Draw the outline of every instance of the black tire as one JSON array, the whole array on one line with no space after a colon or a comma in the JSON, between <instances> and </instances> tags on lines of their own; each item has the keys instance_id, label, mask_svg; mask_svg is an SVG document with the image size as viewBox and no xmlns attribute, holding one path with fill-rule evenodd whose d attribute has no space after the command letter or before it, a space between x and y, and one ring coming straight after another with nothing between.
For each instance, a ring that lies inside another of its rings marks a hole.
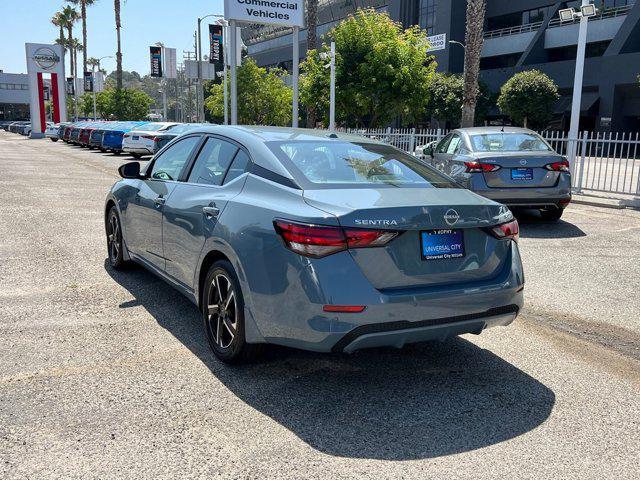
<instances>
[{"instance_id":1,"label":"black tire","mask_svg":"<svg viewBox=\"0 0 640 480\"><path fill-rule=\"evenodd\" d=\"M114 150L112 151L114 155L118 156L121 155L122 152L120 151Z\"/></svg>"},{"instance_id":2,"label":"black tire","mask_svg":"<svg viewBox=\"0 0 640 480\"><path fill-rule=\"evenodd\" d=\"M142 156L142 154L138 153L130 153L131 156L136 159L140 159Z\"/></svg>"},{"instance_id":3,"label":"black tire","mask_svg":"<svg viewBox=\"0 0 640 480\"><path fill-rule=\"evenodd\" d=\"M241 289L235 272L231 264L226 260L219 260L210 267L203 287L202 304L203 325L210 347L217 358L223 362L229 364L245 363L256 358L261 346L258 344L246 344L244 314L244 302Z\"/></svg>"},{"instance_id":4,"label":"black tire","mask_svg":"<svg viewBox=\"0 0 640 480\"><path fill-rule=\"evenodd\" d=\"M54 143L58 141L58 138L50 138L53 143L54 141Z\"/></svg>"},{"instance_id":5,"label":"black tire","mask_svg":"<svg viewBox=\"0 0 640 480\"><path fill-rule=\"evenodd\" d=\"M552 209L542 210L540 211L541 217L542 219L548 221L559 221L563 215L564 209L560 208L556 208Z\"/></svg>"},{"instance_id":6,"label":"black tire","mask_svg":"<svg viewBox=\"0 0 640 480\"><path fill-rule=\"evenodd\" d=\"M114 269L119 270L126 268L130 262L124 260L124 245L120 220L116 207L114 205L110 210L107 217L106 228L107 247L108 251L109 261L111 265Z\"/></svg>"}]
</instances>

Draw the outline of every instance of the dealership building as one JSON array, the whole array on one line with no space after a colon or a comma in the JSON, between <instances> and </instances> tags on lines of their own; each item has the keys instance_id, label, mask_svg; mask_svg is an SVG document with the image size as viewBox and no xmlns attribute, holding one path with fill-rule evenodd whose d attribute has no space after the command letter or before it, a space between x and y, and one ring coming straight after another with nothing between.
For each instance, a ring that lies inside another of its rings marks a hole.
<instances>
[{"instance_id":1,"label":"dealership building","mask_svg":"<svg viewBox=\"0 0 640 480\"><path fill-rule=\"evenodd\" d=\"M28 76L27 74L7 73L0 71L0 120L25 120L29 119L30 98Z\"/></svg>"},{"instance_id":2,"label":"dealership building","mask_svg":"<svg viewBox=\"0 0 640 480\"><path fill-rule=\"evenodd\" d=\"M495 93L515 73L525 70L537 69L549 75L559 87L561 96L555 107L553 127L568 130L576 55L579 21L560 22L558 11L566 7L580 8L581 1L517 0L487 0L484 44L481 61L481 78ZM581 129L605 131L640 131L640 3L635 0L594 0L599 12L589 23L581 112ZM419 25L431 35L447 36L442 49L432 52L438 63L438 70L450 73L462 73L465 53L461 45L448 42L453 40L464 44L466 8L466 0L319 0L318 17L318 33L319 39L341 20L359 8L372 8L389 13L391 17L406 26ZM292 61L292 29L261 25L242 28L242 37L250 55L262 66L277 66L290 69ZM300 29L301 56L306 51L306 30Z\"/></svg>"}]
</instances>

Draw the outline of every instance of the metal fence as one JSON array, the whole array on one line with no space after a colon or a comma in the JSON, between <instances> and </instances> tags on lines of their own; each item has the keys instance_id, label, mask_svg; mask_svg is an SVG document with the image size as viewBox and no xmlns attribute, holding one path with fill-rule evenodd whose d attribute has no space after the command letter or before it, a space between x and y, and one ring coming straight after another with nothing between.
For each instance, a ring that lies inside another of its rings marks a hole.
<instances>
[{"instance_id":1,"label":"metal fence","mask_svg":"<svg viewBox=\"0 0 640 480\"><path fill-rule=\"evenodd\" d=\"M620 133L586 132L581 133L578 139L569 139L564 131L543 131L539 134L546 140L555 151L562 155L568 155L575 149L575 158L571 159L573 187L576 192L587 191L635 195L640 195L640 133ZM342 129L347 133L357 134L383 141L412 154L421 153L421 147L445 137L450 131L442 129L428 129L424 130L383 128L381 129Z\"/></svg>"}]
</instances>

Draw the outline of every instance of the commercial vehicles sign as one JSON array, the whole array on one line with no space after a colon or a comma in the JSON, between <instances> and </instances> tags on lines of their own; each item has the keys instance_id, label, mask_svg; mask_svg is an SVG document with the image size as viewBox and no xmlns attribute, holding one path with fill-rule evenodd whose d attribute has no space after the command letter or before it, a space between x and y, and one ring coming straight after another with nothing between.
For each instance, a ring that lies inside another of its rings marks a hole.
<instances>
[{"instance_id":1,"label":"commercial vehicles sign","mask_svg":"<svg viewBox=\"0 0 640 480\"><path fill-rule=\"evenodd\" d=\"M295 27L293 26L304 27L304 0L225 0L224 5L225 19L230 20L235 20L243 22L280 25Z\"/></svg>"}]
</instances>

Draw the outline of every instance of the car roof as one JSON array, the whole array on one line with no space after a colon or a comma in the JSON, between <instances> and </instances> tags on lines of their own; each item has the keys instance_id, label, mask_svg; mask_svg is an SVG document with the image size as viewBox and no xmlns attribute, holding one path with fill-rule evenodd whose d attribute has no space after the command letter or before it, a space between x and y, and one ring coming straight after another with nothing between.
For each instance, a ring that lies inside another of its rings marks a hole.
<instances>
[{"instance_id":1,"label":"car roof","mask_svg":"<svg viewBox=\"0 0 640 480\"><path fill-rule=\"evenodd\" d=\"M469 135L477 135L497 133L536 133L531 130L525 128L506 126L503 127L499 126L485 126L481 127L458 128L455 131L463 133Z\"/></svg>"},{"instance_id":2,"label":"car roof","mask_svg":"<svg viewBox=\"0 0 640 480\"><path fill-rule=\"evenodd\" d=\"M253 141L262 143L274 141L309 141L313 140L330 142L337 140L349 141L363 143L382 143L380 142L363 136L338 132L331 132L327 130L307 129L287 127L254 126L240 125L208 125L210 126L196 127L187 133L210 133L224 135L240 140L242 138L251 138Z\"/></svg>"}]
</instances>

